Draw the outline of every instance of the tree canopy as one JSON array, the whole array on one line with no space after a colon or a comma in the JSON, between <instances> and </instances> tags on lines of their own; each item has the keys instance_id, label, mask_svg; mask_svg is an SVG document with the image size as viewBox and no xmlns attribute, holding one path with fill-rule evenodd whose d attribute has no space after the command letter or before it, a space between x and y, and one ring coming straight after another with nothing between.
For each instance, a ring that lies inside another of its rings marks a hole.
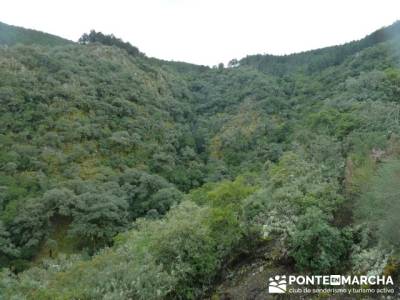
<instances>
[{"instance_id":1,"label":"tree canopy","mask_svg":"<svg viewBox=\"0 0 400 300\"><path fill-rule=\"evenodd\" d=\"M83 35L78 42L55 46L50 43L0 46L0 293L7 299L197 299L211 296L221 288L229 294L229 285L242 282L231 277L247 276L240 268L245 264L255 275L261 268L318 274L365 273L399 275L399 219L400 125L399 121L400 45L399 22L359 41L289 56L256 55L213 68L148 58L135 47L114 36L94 31Z\"/></svg>"}]
</instances>

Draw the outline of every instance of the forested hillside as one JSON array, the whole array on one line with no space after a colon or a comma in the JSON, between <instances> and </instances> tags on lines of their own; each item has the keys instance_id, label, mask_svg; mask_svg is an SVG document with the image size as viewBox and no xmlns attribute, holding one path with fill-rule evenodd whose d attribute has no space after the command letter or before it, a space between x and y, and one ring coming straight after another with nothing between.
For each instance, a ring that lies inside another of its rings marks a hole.
<instances>
[{"instance_id":1,"label":"forested hillside","mask_svg":"<svg viewBox=\"0 0 400 300\"><path fill-rule=\"evenodd\" d=\"M68 45L66 44L72 43L71 41L46 33L34 30L28 29L23 28L10 25L0 22L0 45L7 45L9 46L17 44L37 44L47 46Z\"/></svg>"},{"instance_id":2,"label":"forested hillside","mask_svg":"<svg viewBox=\"0 0 400 300\"><path fill-rule=\"evenodd\" d=\"M253 265L266 271L284 268L293 272L321 274L388 274L399 278L400 177L400 24L396 23L359 41L283 57L257 55L214 68L148 58L135 47L115 37L92 32L83 36L79 43L64 43L62 39L49 36L37 39L33 33L19 29L21 41L0 30L0 61L0 278L0 299L203 299L243 299L243 293L252 299L263 294L266 281L252 284L251 296L246 293L248 277L235 275L244 266L254 275Z\"/></svg>"}]
</instances>

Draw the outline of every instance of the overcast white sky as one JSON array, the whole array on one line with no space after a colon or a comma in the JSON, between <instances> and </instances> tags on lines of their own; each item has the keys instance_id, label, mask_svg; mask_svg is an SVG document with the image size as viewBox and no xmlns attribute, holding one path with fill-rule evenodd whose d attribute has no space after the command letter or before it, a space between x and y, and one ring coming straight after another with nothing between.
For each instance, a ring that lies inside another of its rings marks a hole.
<instances>
[{"instance_id":1,"label":"overcast white sky","mask_svg":"<svg viewBox=\"0 0 400 300\"><path fill-rule=\"evenodd\" d=\"M262 53L277 54L286 54L338 44L360 38L383 26L388 25L400 18L400 0L380 0L376 1L364 0L115 0L111 1L95 0L1 0L0 21L10 24L36 29L58 35L76 41L83 33L93 29L107 33L112 33L136 46L147 55L159 58L211 65L252 54Z\"/></svg>"}]
</instances>

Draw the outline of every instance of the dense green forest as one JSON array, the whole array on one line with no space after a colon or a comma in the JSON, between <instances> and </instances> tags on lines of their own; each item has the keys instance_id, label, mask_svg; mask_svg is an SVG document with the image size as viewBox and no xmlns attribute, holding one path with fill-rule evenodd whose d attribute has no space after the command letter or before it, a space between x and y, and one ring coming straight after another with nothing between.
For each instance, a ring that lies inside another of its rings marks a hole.
<instances>
[{"instance_id":1,"label":"dense green forest","mask_svg":"<svg viewBox=\"0 0 400 300\"><path fill-rule=\"evenodd\" d=\"M93 31L74 43L46 34L0 24L0 217L0 299L203 299L243 299L223 288L242 264L252 267L254 260L266 270L284 268L293 272L321 274L387 274L399 279L400 271L400 183L400 23L378 30L360 41L287 56L255 55L212 68L177 62L170 62L147 57L134 46L118 38Z\"/></svg>"}]
</instances>

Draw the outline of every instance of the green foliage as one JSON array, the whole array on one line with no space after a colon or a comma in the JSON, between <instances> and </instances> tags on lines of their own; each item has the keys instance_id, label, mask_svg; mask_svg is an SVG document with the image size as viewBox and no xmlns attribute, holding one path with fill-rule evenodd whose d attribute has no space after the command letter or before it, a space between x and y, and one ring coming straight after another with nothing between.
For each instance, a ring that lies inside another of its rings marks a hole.
<instances>
[{"instance_id":1,"label":"green foliage","mask_svg":"<svg viewBox=\"0 0 400 300\"><path fill-rule=\"evenodd\" d=\"M398 217L400 212L399 189L400 161L396 160L384 162L380 167L377 172L368 183L360 197L357 204L357 214L358 220L367 226L373 231L375 240L381 242L384 246L396 249L400 246L400 238L398 230L400 221Z\"/></svg>"},{"instance_id":2,"label":"green foliage","mask_svg":"<svg viewBox=\"0 0 400 300\"><path fill-rule=\"evenodd\" d=\"M226 255L234 256L236 252L231 249L236 249L241 247L245 249L246 245L240 246L239 242L246 236L247 225L243 222L243 204L246 198L255 192L259 188L257 180L251 173L245 176L241 176L232 181L223 181L218 183L208 184L200 188L193 190L189 195L189 199L200 205L210 207L211 215L209 219L209 225L212 230L211 234L213 238L219 242L218 249Z\"/></svg>"},{"instance_id":3,"label":"green foliage","mask_svg":"<svg viewBox=\"0 0 400 300\"><path fill-rule=\"evenodd\" d=\"M1 256L0 261L0 267L3 267L8 265L10 259L14 257L17 257L19 253L17 249L10 239L10 235L7 231L2 222L0 220L0 252Z\"/></svg>"},{"instance_id":4,"label":"green foliage","mask_svg":"<svg viewBox=\"0 0 400 300\"><path fill-rule=\"evenodd\" d=\"M317 272L327 272L336 266L339 261L349 250L348 236L342 237L341 231L332 224L332 215L344 200L339 193L339 186L333 178L328 177L323 173L321 165L315 165L302 159L294 153L285 153L277 165L270 167L265 188L247 199L245 206L245 215L249 223L256 226L265 238L276 238L280 241L279 245L282 258L292 257L295 261L297 268L304 270L311 270ZM320 247L317 252L315 247Z\"/></svg>"},{"instance_id":5,"label":"green foliage","mask_svg":"<svg viewBox=\"0 0 400 300\"><path fill-rule=\"evenodd\" d=\"M301 270L312 270L315 272L329 274L334 270L341 266L343 267L346 257L349 252L349 248L351 241L351 235L345 231L341 231L330 224L326 214L317 208L308 208L302 216L298 219L295 230L291 233L289 255L295 259L297 267Z\"/></svg>"},{"instance_id":6,"label":"green foliage","mask_svg":"<svg viewBox=\"0 0 400 300\"><path fill-rule=\"evenodd\" d=\"M396 22L388 27L380 29L360 40L351 42L343 45L308 51L297 54L293 54L284 56L262 55L256 55L248 56L239 61L240 65L248 65L253 66L263 72L279 76L288 75L295 72L306 72L311 74L316 72L320 72L325 69L330 67L339 65L346 61L348 58L364 49L386 41L389 41L398 35L400 30L400 22Z\"/></svg>"},{"instance_id":7,"label":"green foliage","mask_svg":"<svg viewBox=\"0 0 400 300\"><path fill-rule=\"evenodd\" d=\"M227 257L233 255L239 245L244 233L240 219L241 201L255 190L253 177L239 178L233 182L224 182L214 185L207 194L207 201L200 207L189 201L184 201L173 209L162 219L140 219L135 222L132 229L115 237L116 244L112 249L101 252L88 261L56 261L50 262L51 267L45 271L41 268L30 270L22 274L20 290L16 291L17 282L9 278L7 285L7 293L13 291L17 294L32 291L28 298L39 299L57 299L67 296L71 298L98 298L104 295L125 298L151 299L176 298L194 299L204 294L216 276ZM98 238L97 233L100 228L94 224L106 226L107 231L101 230L101 238L115 227L112 217L120 219L122 216L109 212L102 216L103 209L110 211L109 207L116 199L99 195L84 193L79 196L77 207L71 209L74 220L70 227L73 233L83 234L90 239L91 235ZM173 199L180 201L181 194L172 188L162 188L151 198L158 203ZM129 171L123 177L125 183L129 181L133 184L135 179L142 183L139 172ZM111 283L98 288L98 282L104 281ZM61 191L53 191L47 194L47 199L56 194ZM34 286L39 287L34 292L30 289ZM196 198L197 189L191 197ZM75 210L81 215L76 216ZM104 203L99 197L104 197ZM103 223L97 224L101 219ZM73 231L77 228L78 232Z\"/></svg>"},{"instance_id":8,"label":"green foliage","mask_svg":"<svg viewBox=\"0 0 400 300\"><path fill-rule=\"evenodd\" d=\"M340 113L332 109L326 111L322 110L309 116L310 127L318 132L322 132L327 135L331 135L336 136L340 138L345 136L355 128L359 127L359 123L354 116L350 113Z\"/></svg>"},{"instance_id":9,"label":"green foliage","mask_svg":"<svg viewBox=\"0 0 400 300\"><path fill-rule=\"evenodd\" d=\"M109 46L115 46L122 49L126 50L130 55L136 56L140 54L141 54L138 49L127 42L123 42L121 39L117 38L113 35L104 35L104 34L100 32L96 32L95 30L91 30L89 34L84 34L80 37L79 42L79 43L83 44L94 43L98 43L103 44Z\"/></svg>"},{"instance_id":10,"label":"green foliage","mask_svg":"<svg viewBox=\"0 0 400 300\"><path fill-rule=\"evenodd\" d=\"M216 275L226 253L217 245L226 246L232 243L232 239L236 239L235 235L226 236L221 243L212 232L220 230L209 225L209 220L212 216L208 208L200 208L189 202L184 202L161 220L146 220L142 219L135 223L135 229L122 235L117 238L117 245L114 249L101 252L89 261L51 261L46 271L40 268L32 269L24 273L21 278L21 284L17 291L17 282L12 278L4 274L0 284L6 284L6 293L16 293L13 295L24 295L29 290L28 299L96 298L113 297L120 299L132 298L139 299L162 299L167 297L176 298L194 299L203 294ZM101 287L97 284L104 281Z\"/></svg>"},{"instance_id":11,"label":"green foliage","mask_svg":"<svg viewBox=\"0 0 400 300\"><path fill-rule=\"evenodd\" d=\"M217 183L207 184L200 188L193 190L189 195L192 200L198 204L203 205L208 205L212 207L226 208L230 208L234 210L239 210L242 202L245 198L253 193L257 190L257 185L256 178L250 174L246 176L241 176L237 178L233 181L224 181Z\"/></svg>"},{"instance_id":12,"label":"green foliage","mask_svg":"<svg viewBox=\"0 0 400 300\"><path fill-rule=\"evenodd\" d=\"M286 153L276 166L271 167L269 173L272 192L272 199L271 205L284 204L281 206L285 207L284 203L291 207L292 211L300 212L309 207L315 206L326 212L333 212L343 200L341 196L338 192L339 186L335 178L325 177L322 171L322 166L310 163L302 159L294 153Z\"/></svg>"},{"instance_id":13,"label":"green foliage","mask_svg":"<svg viewBox=\"0 0 400 300\"><path fill-rule=\"evenodd\" d=\"M97 194L85 193L78 196L76 200L76 204L72 211L72 216L73 220L70 226L69 232L80 239L91 245L94 250L98 248L97 244L107 244L115 235L126 227L128 218L127 209L127 203L124 199L111 194Z\"/></svg>"},{"instance_id":14,"label":"green foliage","mask_svg":"<svg viewBox=\"0 0 400 300\"><path fill-rule=\"evenodd\" d=\"M7 45L11 46L19 43L24 44L38 44L46 46L59 46L66 45L72 43L72 42L62 38L46 33L34 30L8 25L4 23L0 22L0 45Z\"/></svg>"},{"instance_id":15,"label":"green foliage","mask_svg":"<svg viewBox=\"0 0 400 300\"><path fill-rule=\"evenodd\" d=\"M132 219L143 216L149 211L154 210L159 214L163 214L174 204L178 203L182 197L179 191L175 188L163 178L159 176L150 174L136 170L126 170L120 178L119 183L121 187L127 195L127 199L129 206L129 211Z\"/></svg>"},{"instance_id":16,"label":"green foliage","mask_svg":"<svg viewBox=\"0 0 400 300\"><path fill-rule=\"evenodd\" d=\"M376 254L383 244L395 249L399 246L397 191L400 125L399 120L399 22L358 41L339 46L281 57L265 55L252 56L214 68L147 58L135 47L113 36L94 31L82 37L79 44L64 44L52 37L18 29L16 40L9 40L15 28L0 26L0 42L30 44L30 38L37 40L36 45L19 45L0 48L0 264L14 271L2 270L0 288L6 299L172 299L195 299L203 297L230 263L252 253L262 254L273 264L283 262L301 272L382 272L392 253ZM353 222L354 218L366 230L358 230Z\"/></svg>"}]
</instances>

